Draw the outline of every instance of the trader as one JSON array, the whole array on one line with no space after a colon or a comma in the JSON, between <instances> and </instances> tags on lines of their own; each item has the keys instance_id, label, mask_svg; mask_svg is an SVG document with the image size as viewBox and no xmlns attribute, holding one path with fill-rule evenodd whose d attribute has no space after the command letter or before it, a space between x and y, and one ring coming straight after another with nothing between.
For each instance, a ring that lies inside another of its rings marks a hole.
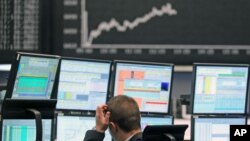
<instances>
[{"instance_id":1,"label":"trader","mask_svg":"<svg viewBox=\"0 0 250 141\"><path fill-rule=\"evenodd\" d=\"M98 106L96 110L96 125L92 130L88 130L85 135L84 141L103 141L103 140L105 136L105 132L109 127L109 131L114 141L142 141L142 136L140 122L140 113L139 108L136 102L133 98L123 95L112 97L107 104L108 105L105 104Z\"/></svg>"}]
</instances>

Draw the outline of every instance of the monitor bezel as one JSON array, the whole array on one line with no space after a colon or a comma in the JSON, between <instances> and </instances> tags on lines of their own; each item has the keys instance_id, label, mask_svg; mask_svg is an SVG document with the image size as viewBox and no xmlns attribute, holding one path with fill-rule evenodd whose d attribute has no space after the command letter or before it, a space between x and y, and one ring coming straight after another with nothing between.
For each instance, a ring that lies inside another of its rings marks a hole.
<instances>
[{"instance_id":1,"label":"monitor bezel","mask_svg":"<svg viewBox=\"0 0 250 141\"><path fill-rule=\"evenodd\" d=\"M2 119L0 122L0 128L1 126L0 131L0 140L2 140L3 134L2 135L3 129L3 121L6 120L34 120L35 123L35 119L32 119L28 118L30 119L24 118L4 118L6 119ZM51 120L51 125L50 129L51 127L50 139L51 141L54 140L53 136L55 129L53 127L54 123L55 125L55 120L53 119L41 119L44 120Z\"/></svg>"},{"instance_id":2,"label":"monitor bezel","mask_svg":"<svg viewBox=\"0 0 250 141\"><path fill-rule=\"evenodd\" d=\"M241 119L241 118L245 120L245 126L247 123L247 116L241 115L236 116L238 115L228 115L230 116L225 115L221 115L213 116L205 115L201 116L193 115L191 119L191 141L196 141L194 140L195 138L195 128L194 130L195 126L195 119L201 118L206 119L214 119L218 118L217 119L227 118L231 119L229 118L233 119L237 118Z\"/></svg>"},{"instance_id":3,"label":"monitor bezel","mask_svg":"<svg viewBox=\"0 0 250 141\"><path fill-rule=\"evenodd\" d=\"M249 86L249 75L250 69L248 64L233 64L217 63L194 63L193 66L192 81L191 86L192 84L191 91L191 113L194 115L245 115L247 111L247 105ZM194 103L195 95L195 91L196 83L195 85L196 79L197 66L198 68L199 66L203 66L220 67L246 67L248 69L247 76L246 92L245 107L244 112L242 113L226 113L228 112L222 113L202 113L194 112Z\"/></svg>"},{"instance_id":4,"label":"monitor bezel","mask_svg":"<svg viewBox=\"0 0 250 141\"><path fill-rule=\"evenodd\" d=\"M105 101L105 103L107 102L109 95L109 89L111 80L112 66L112 61L108 60L91 59L85 58L66 57L61 57L61 61L58 71L59 72L58 75L58 79L56 87L56 93L58 97L58 91L60 79L61 65L63 61L63 60L74 61L92 62L101 63L105 63L110 64L109 71L109 77L107 89L107 93ZM85 109L69 109L57 108L57 106L56 105L56 110L59 111L61 111L66 114L75 115L79 116L80 115L88 115L86 116L94 114L96 110L94 109L95 110Z\"/></svg>"},{"instance_id":5,"label":"monitor bezel","mask_svg":"<svg viewBox=\"0 0 250 141\"><path fill-rule=\"evenodd\" d=\"M5 99L7 98L13 100L20 100L18 99L25 100L45 100L56 99L57 95L56 97L55 88L56 82L58 78L58 67L60 64L60 56L53 55L41 54L27 53L21 52L17 52L15 56L15 59L13 59L9 76L9 79L7 85L7 89ZM51 93L50 98L39 99L23 98L12 98L14 86L15 84L16 78L18 71L18 67L20 63L21 58L22 56L42 58L58 59L58 61L57 70L55 75L54 84L53 84Z\"/></svg>"},{"instance_id":6,"label":"monitor bezel","mask_svg":"<svg viewBox=\"0 0 250 141\"><path fill-rule=\"evenodd\" d=\"M0 90L8 89L7 88L7 86L9 78L11 67L11 63L0 63L0 72L3 73L7 73L7 76L9 77L6 78L7 80L5 84L3 85L4 84L0 84ZM9 68L5 68L2 66L5 66Z\"/></svg>"},{"instance_id":7,"label":"monitor bezel","mask_svg":"<svg viewBox=\"0 0 250 141\"><path fill-rule=\"evenodd\" d=\"M115 96L115 81L116 77L117 65L119 63L123 64L127 64L136 65L136 64L141 65L160 66L167 66L172 68L171 72L170 87L169 95L168 108L166 112L156 112L150 111L148 112L139 110L141 111L139 112L143 115L157 114L160 115L170 115L172 111L169 110L171 110L172 98L173 79L174 75L174 64L170 63L165 63L149 62L136 61L120 60L114 60L113 65L113 74L111 78L112 79L111 84L111 89L110 87L111 93L110 98L114 96Z\"/></svg>"},{"instance_id":8,"label":"monitor bezel","mask_svg":"<svg viewBox=\"0 0 250 141\"><path fill-rule=\"evenodd\" d=\"M147 140L145 141L150 141L154 139L155 140L159 141L159 138L161 138L161 141L163 136L165 138L162 140L168 139L165 141L171 140L176 141L180 141L184 140L185 133L188 127L188 125L184 124L180 124L178 125L150 125L146 127L142 134L143 139ZM150 139L147 138L151 137L150 138ZM167 135L167 139L166 137ZM149 134L150 133L152 134Z\"/></svg>"},{"instance_id":9,"label":"monitor bezel","mask_svg":"<svg viewBox=\"0 0 250 141\"><path fill-rule=\"evenodd\" d=\"M5 72L6 71L6 72L9 72L11 68L11 63L0 63L0 71L4 71ZM9 68L4 68L4 66ZM4 69L3 68L4 68Z\"/></svg>"}]
</instances>

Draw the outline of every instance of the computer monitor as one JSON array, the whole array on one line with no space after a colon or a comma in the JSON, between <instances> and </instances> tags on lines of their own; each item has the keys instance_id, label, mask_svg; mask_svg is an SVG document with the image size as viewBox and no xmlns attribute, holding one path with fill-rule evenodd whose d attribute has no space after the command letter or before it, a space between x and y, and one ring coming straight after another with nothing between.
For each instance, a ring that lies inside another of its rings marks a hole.
<instances>
[{"instance_id":1,"label":"computer monitor","mask_svg":"<svg viewBox=\"0 0 250 141\"><path fill-rule=\"evenodd\" d=\"M54 84L56 76L57 69L59 62L59 56L45 55L40 54L18 53L17 53L15 61L12 65L11 70L11 76L9 79L8 88L6 94L7 97L13 99L50 99L51 97Z\"/></svg>"},{"instance_id":2,"label":"computer monitor","mask_svg":"<svg viewBox=\"0 0 250 141\"><path fill-rule=\"evenodd\" d=\"M35 141L36 137L36 127L35 120L33 119L3 119L2 124L2 141ZM42 120L43 128L43 133L42 138L43 136L43 141L52 141L52 120L46 119L47 120Z\"/></svg>"},{"instance_id":3,"label":"computer monitor","mask_svg":"<svg viewBox=\"0 0 250 141\"><path fill-rule=\"evenodd\" d=\"M0 64L0 89L1 91L1 87L6 87L7 86L8 76L9 78L9 73L11 68L11 64Z\"/></svg>"},{"instance_id":4,"label":"computer monitor","mask_svg":"<svg viewBox=\"0 0 250 141\"><path fill-rule=\"evenodd\" d=\"M111 67L111 61L92 60L71 58L63 58L61 61L58 90L58 95L57 93L58 98L57 105L57 109L78 110L95 110L98 105L105 103L107 99Z\"/></svg>"},{"instance_id":5,"label":"computer monitor","mask_svg":"<svg viewBox=\"0 0 250 141\"><path fill-rule=\"evenodd\" d=\"M246 114L246 109L248 93L248 79L249 65L222 64L194 64L194 81L193 90L192 95L193 93L192 113L195 114Z\"/></svg>"},{"instance_id":6,"label":"computer monitor","mask_svg":"<svg viewBox=\"0 0 250 141\"><path fill-rule=\"evenodd\" d=\"M95 128L95 117L69 116L63 116L59 115L57 116L56 133L56 140L59 141L83 141L84 137L87 130L91 130L94 126ZM106 131L104 141L111 141L112 139L112 138L108 131Z\"/></svg>"},{"instance_id":7,"label":"computer monitor","mask_svg":"<svg viewBox=\"0 0 250 141\"><path fill-rule=\"evenodd\" d=\"M119 95L126 95L134 98L137 102L139 106L141 112L152 113L160 113L167 114L169 113L170 105L171 92L172 82L173 66L172 64L156 63L142 62L120 61L115 61L115 70L113 80L114 80L113 85L113 92L114 96Z\"/></svg>"},{"instance_id":8,"label":"computer monitor","mask_svg":"<svg viewBox=\"0 0 250 141\"><path fill-rule=\"evenodd\" d=\"M184 136L185 132L188 127L188 125L149 125L148 127L147 125L143 132L143 141L182 141L184 140Z\"/></svg>"},{"instance_id":9,"label":"computer monitor","mask_svg":"<svg viewBox=\"0 0 250 141\"><path fill-rule=\"evenodd\" d=\"M173 123L173 116L165 116L159 117L159 116L157 117L141 117L141 129L144 130L146 126L151 125L172 125Z\"/></svg>"},{"instance_id":10,"label":"computer monitor","mask_svg":"<svg viewBox=\"0 0 250 141\"><path fill-rule=\"evenodd\" d=\"M192 120L192 141L229 141L230 135L230 125L245 125L247 121L246 118L247 117L194 117Z\"/></svg>"}]
</instances>

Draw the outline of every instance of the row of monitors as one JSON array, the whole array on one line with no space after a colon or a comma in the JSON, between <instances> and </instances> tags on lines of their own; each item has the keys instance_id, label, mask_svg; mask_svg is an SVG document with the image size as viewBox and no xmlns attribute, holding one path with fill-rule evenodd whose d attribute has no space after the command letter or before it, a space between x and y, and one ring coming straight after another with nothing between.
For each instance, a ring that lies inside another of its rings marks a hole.
<instances>
[{"instance_id":1,"label":"row of monitors","mask_svg":"<svg viewBox=\"0 0 250 141\"><path fill-rule=\"evenodd\" d=\"M18 54L15 60L16 62L12 66L10 74L11 74L8 85L6 95L7 98L16 99L48 99L53 98L53 93L57 93L57 103L56 108L60 110L88 110L93 111L96 109L97 105L105 103L110 96L117 95L127 95L135 98L142 112L146 112L169 113L169 102L171 91L173 66L172 64L154 63L132 62L118 61L114 63L114 67L112 61L96 60L73 58L63 58L55 56L27 54ZM111 70L113 66L115 70ZM112 77L110 73L114 74Z\"/></svg>"},{"instance_id":2,"label":"row of monitors","mask_svg":"<svg viewBox=\"0 0 250 141\"><path fill-rule=\"evenodd\" d=\"M68 116L58 115L54 124L51 119L45 119L41 122L43 122L43 140L46 141L56 140L59 141L81 141L84 139L85 133L88 130L92 129L95 125L95 117L72 116ZM22 119L24 120L16 119L3 119L2 132L2 141L34 141L35 139L36 133L35 121L31 119ZM147 125L172 125L173 123L173 117L171 116L165 116L163 117L142 117L141 120L141 126L143 130ZM105 133L105 137L104 141L111 141L112 139L111 135L110 135L107 130ZM53 131L55 131L55 135L53 135ZM56 129L53 129L54 125Z\"/></svg>"},{"instance_id":3,"label":"row of monitors","mask_svg":"<svg viewBox=\"0 0 250 141\"><path fill-rule=\"evenodd\" d=\"M55 139L58 141L83 141L86 131L92 129L95 125L95 117L88 117L68 116L58 115L55 123L52 123L52 120L43 120L43 141L49 141ZM216 141L218 140L223 141L229 140L230 135L230 125L246 125L247 121L246 117L192 117L192 132L191 141ZM11 140L12 141L35 141L35 120L30 120L4 119L2 129L2 140L7 141ZM142 130L148 125L173 125L173 117L169 116L164 117L142 117L141 124ZM112 137L106 130L105 137L104 141L111 141ZM185 141L191 139L186 137L191 135L185 135ZM54 125L56 129L53 129ZM54 131L55 135L52 135Z\"/></svg>"},{"instance_id":4,"label":"row of monitors","mask_svg":"<svg viewBox=\"0 0 250 141\"><path fill-rule=\"evenodd\" d=\"M98 105L106 102L109 97L120 95L127 95L133 97L138 103L141 112L158 113L168 114L170 105L172 81L173 79L173 64L156 63L148 62L112 61L95 60L72 58L62 58L58 56L39 55L19 53L16 57L15 61L12 65L11 72L11 76L9 80L6 97L14 99L44 99L57 98L57 104L56 108L60 110L95 110ZM245 114L248 94L248 83L249 65L223 64L194 64L194 79L192 91L193 100L192 104L193 114ZM53 93L56 93L57 97L52 97Z\"/></svg>"}]
</instances>

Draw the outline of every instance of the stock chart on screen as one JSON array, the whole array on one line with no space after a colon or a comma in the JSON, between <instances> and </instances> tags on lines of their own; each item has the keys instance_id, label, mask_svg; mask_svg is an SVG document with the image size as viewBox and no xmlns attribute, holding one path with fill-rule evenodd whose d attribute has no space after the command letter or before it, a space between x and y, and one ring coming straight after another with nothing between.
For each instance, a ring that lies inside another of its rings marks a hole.
<instances>
[{"instance_id":1,"label":"stock chart on screen","mask_svg":"<svg viewBox=\"0 0 250 141\"><path fill-rule=\"evenodd\" d=\"M134 98L137 102L141 112L151 112L168 113L170 95L171 89L172 73L173 65L159 65L141 64L121 63L117 62L116 65L115 72L114 91L114 95L126 95Z\"/></svg>"},{"instance_id":2,"label":"stock chart on screen","mask_svg":"<svg viewBox=\"0 0 250 141\"><path fill-rule=\"evenodd\" d=\"M248 66L201 66L197 65L196 68L195 79L194 96L193 109L193 113L214 113L218 114L223 113L245 113L247 95L248 73Z\"/></svg>"},{"instance_id":3,"label":"stock chart on screen","mask_svg":"<svg viewBox=\"0 0 250 141\"><path fill-rule=\"evenodd\" d=\"M110 71L111 62L104 62L80 60L72 60L62 59L60 71L58 91L58 96L57 109L61 109L84 110L95 110L98 105L105 103L107 98L109 81Z\"/></svg>"}]
</instances>

